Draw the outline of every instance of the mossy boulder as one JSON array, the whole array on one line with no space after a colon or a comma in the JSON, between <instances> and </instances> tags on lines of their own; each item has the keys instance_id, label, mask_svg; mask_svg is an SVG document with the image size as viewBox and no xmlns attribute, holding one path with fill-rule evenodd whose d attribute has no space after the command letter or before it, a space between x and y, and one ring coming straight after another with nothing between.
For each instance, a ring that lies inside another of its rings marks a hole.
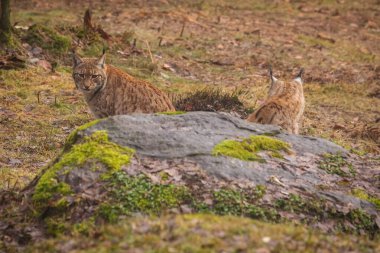
<instances>
[{"instance_id":1,"label":"mossy boulder","mask_svg":"<svg viewBox=\"0 0 380 253\"><path fill-rule=\"evenodd\" d=\"M89 136L84 137L81 142L74 145L69 151L64 153L55 164L46 170L36 184L32 198L36 204L44 206L48 201L50 206L62 206L62 203L67 203L65 197L81 191L89 186L84 182L88 182L87 178L91 178L94 181L108 177L114 172L120 170L122 165L128 165L135 151L127 147L122 147L108 140L107 131L98 131ZM79 167L83 167L82 169L78 170Z\"/></svg>"},{"instance_id":2,"label":"mossy boulder","mask_svg":"<svg viewBox=\"0 0 380 253\"><path fill-rule=\"evenodd\" d=\"M70 135L63 152L52 164L42 170L40 175L24 190L27 200L26 209L30 210L30 219L34 219L40 232L52 236L76 233L92 233L96 224L115 223L138 214L157 217L170 213L174 214L199 213L215 216L222 215L242 216L272 223L300 223L326 231L353 234L367 234L371 239L379 236L379 213L376 188L372 183L373 178L362 165L360 159L349 154L342 148L326 140L283 133L278 127L252 124L225 114L200 112L191 112L186 114L170 115L160 114L115 116L80 127ZM332 173L325 168L334 168L334 171L358 170L359 166L361 170L360 179L349 173ZM352 191L352 185L360 185L365 192Z\"/></svg>"}]
</instances>

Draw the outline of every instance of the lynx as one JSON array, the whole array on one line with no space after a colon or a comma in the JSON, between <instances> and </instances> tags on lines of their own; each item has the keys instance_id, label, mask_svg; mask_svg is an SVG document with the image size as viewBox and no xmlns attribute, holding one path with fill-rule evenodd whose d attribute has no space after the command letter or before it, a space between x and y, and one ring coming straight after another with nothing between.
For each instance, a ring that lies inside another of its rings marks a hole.
<instances>
[{"instance_id":1,"label":"lynx","mask_svg":"<svg viewBox=\"0 0 380 253\"><path fill-rule=\"evenodd\" d=\"M82 59L73 51L73 77L76 86L83 94L92 112L96 118L101 118L115 115L137 113L151 113L169 111L176 111L167 95L151 84L145 81L137 79L122 71L112 66L105 63L105 51L99 59Z\"/></svg>"},{"instance_id":2,"label":"lynx","mask_svg":"<svg viewBox=\"0 0 380 253\"><path fill-rule=\"evenodd\" d=\"M302 75L304 70L302 68L294 80L286 82L278 81L273 75L271 69L270 70L271 85L267 100L253 113L248 117L248 121L257 123L278 125L290 133L298 134L303 113L304 112L305 102L303 91L303 86Z\"/></svg>"}]
</instances>

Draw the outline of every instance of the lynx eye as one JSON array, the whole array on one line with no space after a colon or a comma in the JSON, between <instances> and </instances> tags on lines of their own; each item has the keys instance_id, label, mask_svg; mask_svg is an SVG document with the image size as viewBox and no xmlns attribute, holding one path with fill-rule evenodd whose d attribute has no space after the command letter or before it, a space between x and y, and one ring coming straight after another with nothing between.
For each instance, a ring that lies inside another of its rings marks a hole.
<instances>
[{"instance_id":1,"label":"lynx eye","mask_svg":"<svg viewBox=\"0 0 380 253\"><path fill-rule=\"evenodd\" d=\"M94 79L102 77L99 75L92 75L93 80Z\"/></svg>"},{"instance_id":2,"label":"lynx eye","mask_svg":"<svg viewBox=\"0 0 380 253\"><path fill-rule=\"evenodd\" d=\"M76 73L73 75L76 77L82 78L82 79L86 76L84 74Z\"/></svg>"}]
</instances>

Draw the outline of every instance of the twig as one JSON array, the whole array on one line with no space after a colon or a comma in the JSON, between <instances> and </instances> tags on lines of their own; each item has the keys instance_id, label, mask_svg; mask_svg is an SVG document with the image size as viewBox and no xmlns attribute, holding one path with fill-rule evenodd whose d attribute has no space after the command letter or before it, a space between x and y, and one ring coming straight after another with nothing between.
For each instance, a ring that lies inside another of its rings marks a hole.
<instances>
[{"instance_id":1,"label":"twig","mask_svg":"<svg viewBox=\"0 0 380 253\"><path fill-rule=\"evenodd\" d=\"M161 47L161 45L163 38L161 37L159 37L159 41L158 46Z\"/></svg>"},{"instance_id":2,"label":"twig","mask_svg":"<svg viewBox=\"0 0 380 253\"><path fill-rule=\"evenodd\" d=\"M134 38L131 49L134 50L136 47L136 38Z\"/></svg>"},{"instance_id":3,"label":"twig","mask_svg":"<svg viewBox=\"0 0 380 253\"><path fill-rule=\"evenodd\" d=\"M165 20L164 20L161 25L157 30L158 33L162 32L164 24L165 24Z\"/></svg>"},{"instance_id":4,"label":"twig","mask_svg":"<svg viewBox=\"0 0 380 253\"><path fill-rule=\"evenodd\" d=\"M38 91L37 94L37 98L39 104L40 102L40 93L43 91Z\"/></svg>"},{"instance_id":5,"label":"twig","mask_svg":"<svg viewBox=\"0 0 380 253\"><path fill-rule=\"evenodd\" d=\"M18 185L19 179L18 177L17 177L15 182L12 188L12 191L15 191L16 187L17 183Z\"/></svg>"},{"instance_id":6,"label":"twig","mask_svg":"<svg viewBox=\"0 0 380 253\"><path fill-rule=\"evenodd\" d=\"M180 37L182 37L184 32L185 24L186 26L186 21L184 21L182 27L180 34Z\"/></svg>"},{"instance_id":7,"label":"twig","mask_svg":"<svg viewBox=\"0 0 380 253\"><path fill-rule=\"evenodd\" d=\"M149 44L149 43L146 39L145 42L151 59L151 62L154 63L154 59L152 54L151 51Z\"/></svg>"}]
</instances>

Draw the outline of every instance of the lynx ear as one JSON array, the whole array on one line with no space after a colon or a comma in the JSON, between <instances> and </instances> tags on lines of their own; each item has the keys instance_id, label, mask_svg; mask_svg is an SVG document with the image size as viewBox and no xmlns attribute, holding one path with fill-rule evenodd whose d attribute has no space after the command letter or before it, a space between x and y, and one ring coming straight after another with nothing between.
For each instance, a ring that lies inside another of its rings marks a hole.
<instances>
[{"instance_id":1,"label":"lynx ear","mask_svg":"<svg viewBox=\"0 0 380 253\"><path fill-rule=\"evenodd\" d=\"M98 62L98 66L101 68L104 68L105 66L105 60L106 56L105 58L106 54L105 49L103 49L103 53L101 57Z\"/></svg>"},{"instance_id":2,"label":"lynx ear","mask_svg":"<svg viewBox=\"0 0 380 253\"><path fill-rule=\"evenodd\" d=\"M302 76L304 72L304 68L301 68L299 72L295 78L294 81L299 82L297 83L303 84L302 77Z\"/></svg>"},{"instance_id":3,"label":"lynx ear","mask_svg":"<svg viewBox=\"0 0 380 253\"><path fill-rule=\"evenodd\" d=\"M83 63L83 60L78 56L74 50L73 49L72 55L73 53L73 63L74 67L78 66L79 64Z\"/></svg>"},{"instance_id":4,"label":"lynx ear","mask_svg":"<svg viewBox=\"0 0 380 253\"><path fill-rule=\"evenodd\" d=\"M269 75L271 80L271 84L272 84L278 81L278 79L276 79L273 75L272 67L270 64L269 69Z\"/></svg>"}]
</instances>

